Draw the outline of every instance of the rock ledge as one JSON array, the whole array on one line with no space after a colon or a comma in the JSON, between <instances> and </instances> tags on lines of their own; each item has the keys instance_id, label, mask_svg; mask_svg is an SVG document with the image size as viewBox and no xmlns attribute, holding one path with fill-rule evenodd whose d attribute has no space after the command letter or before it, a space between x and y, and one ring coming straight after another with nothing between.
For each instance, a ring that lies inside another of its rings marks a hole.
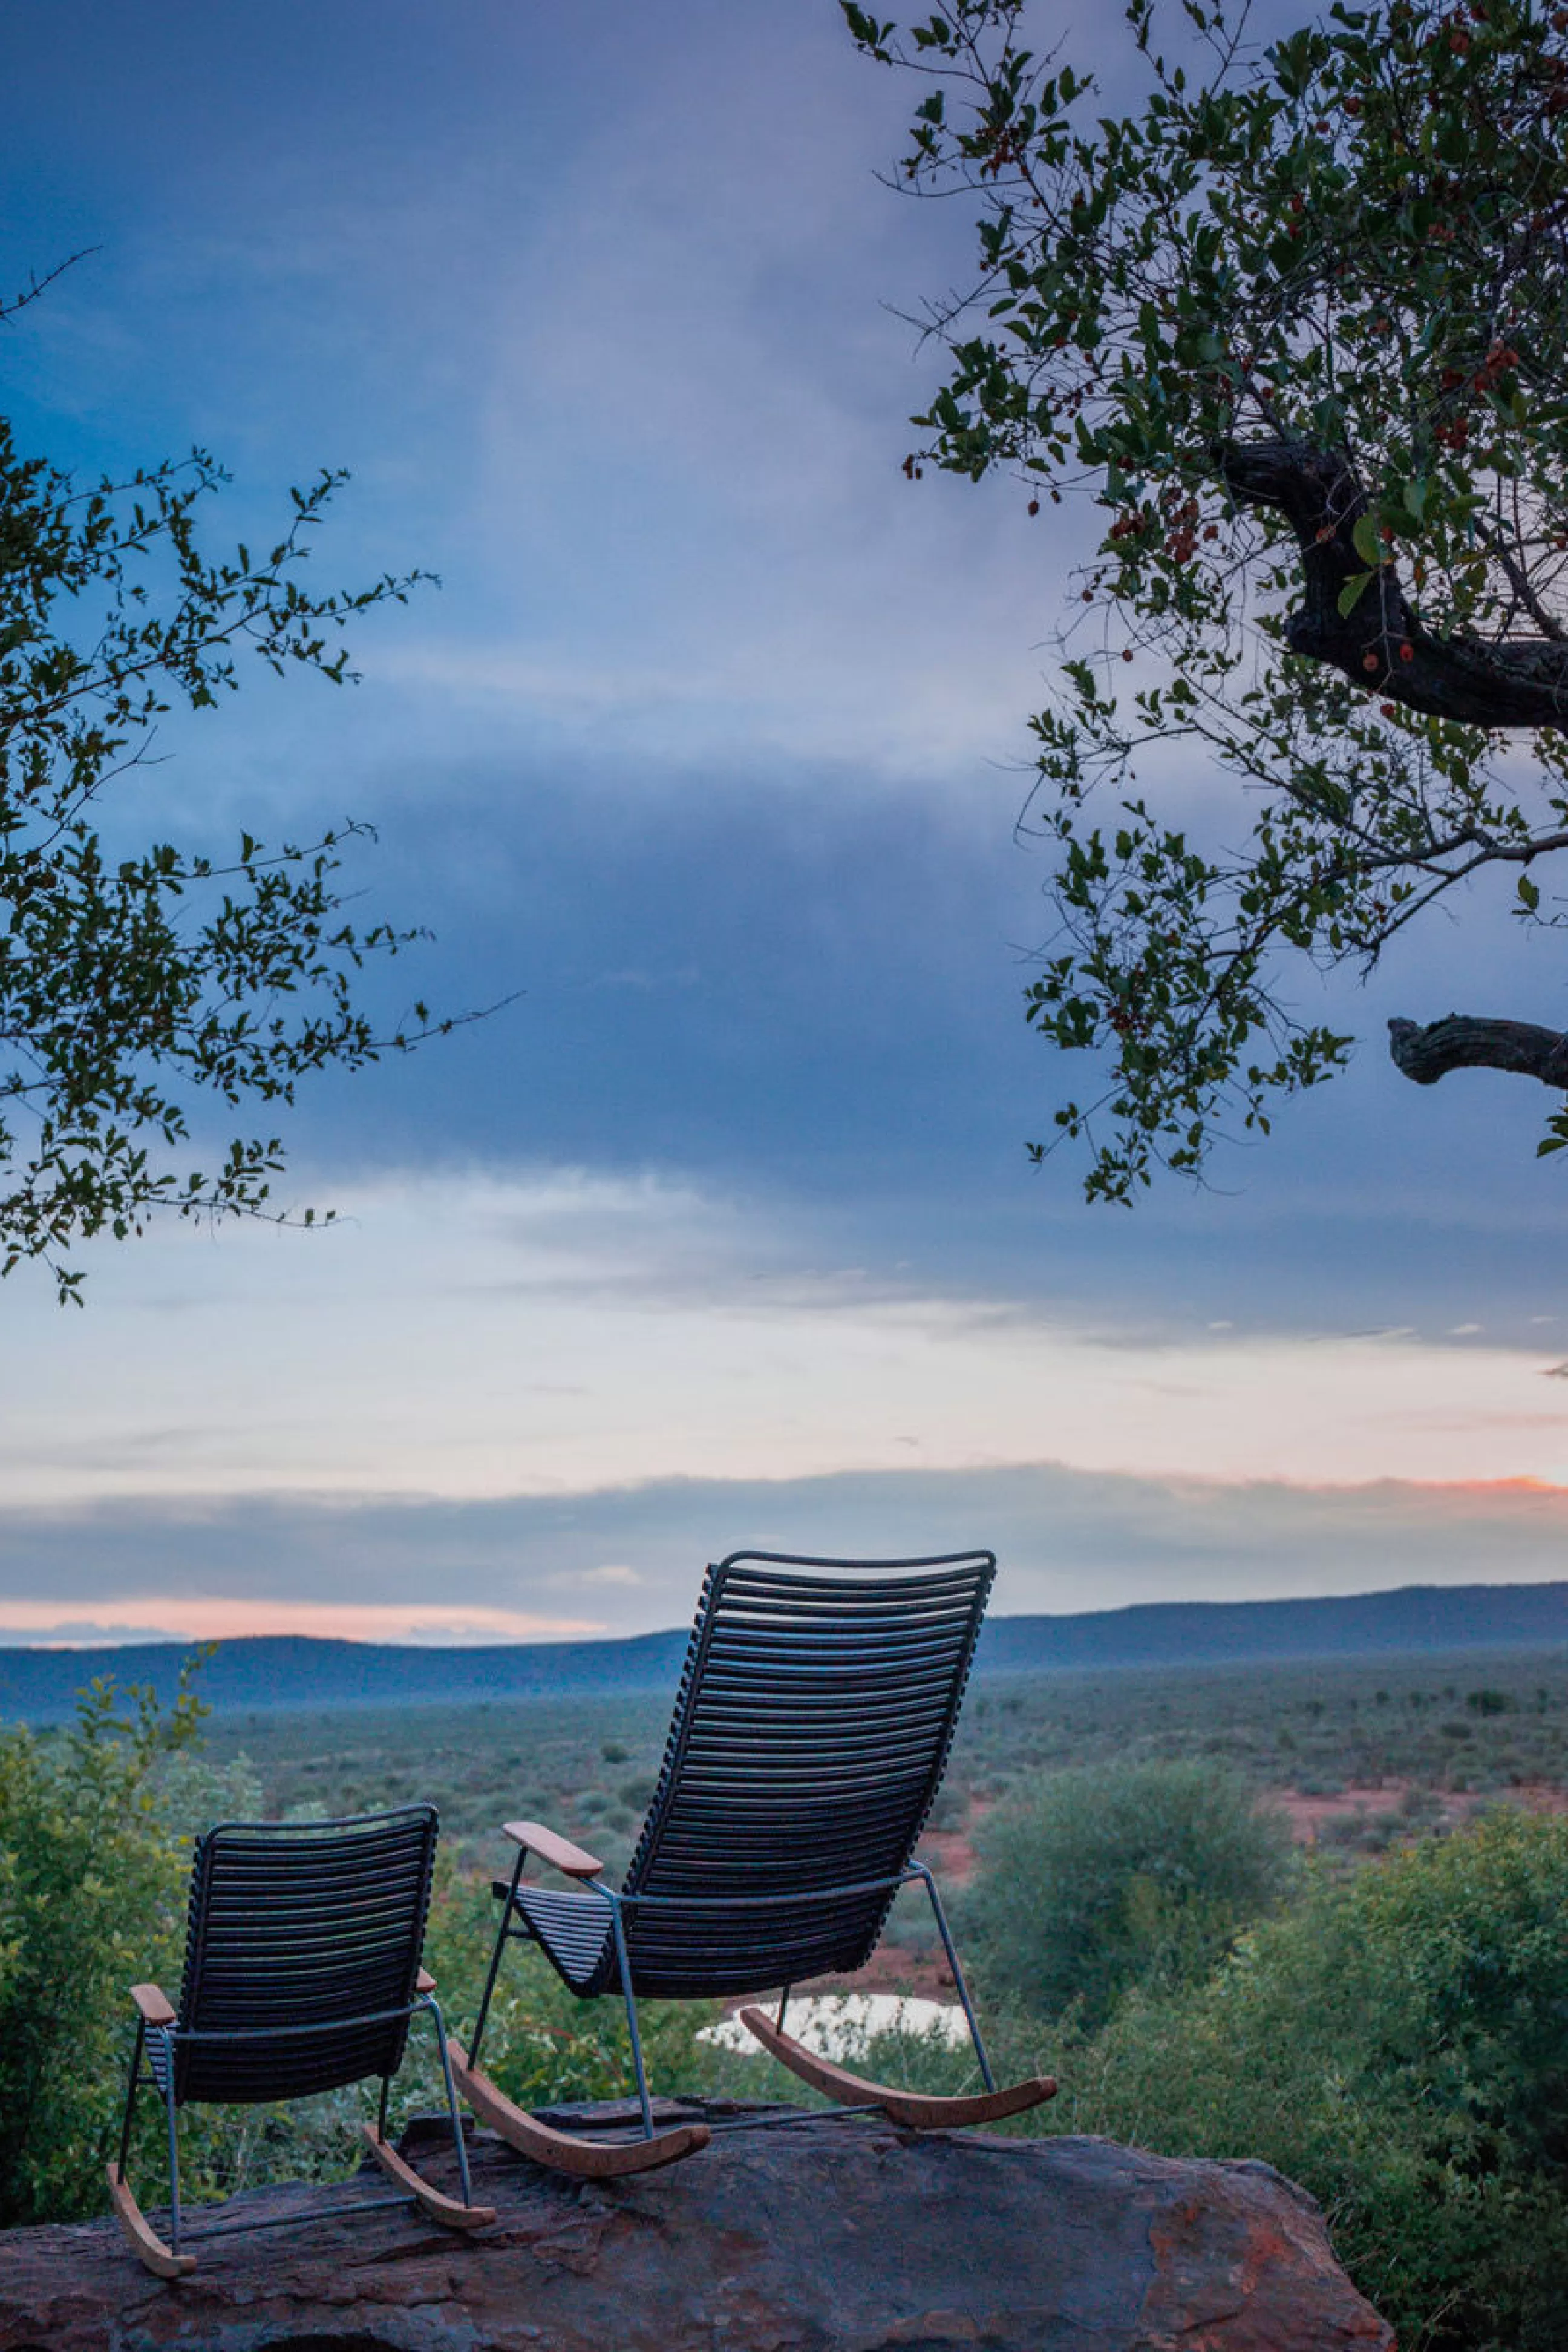
<instances>
[{"instance_id":1,"label":"rock ledge","mask_svg":"<svg viewBox=\"0 0 1568 2352\"><path fill-rule=\"evenodd\" d=\"M344 2193L301 2186L251 2193L203 2219L276 2219L282 2226L197 2245L200 2266L187 2280L162 2284L141 2272L110 2221L0 2234L0 2352L1393 2352L1394 2335L1338 2270L1316 2205L1265 2165L1169 2160L1087 2137L1019 2140L970 2134L906 2135L872 2117L845 2120L716 2137L707 2151L667 2171L619 2184L576 2184L539 2170L481 2131L473 2137L476 2197L498 2210L495 2226L463 2242L402 2207L313 2220L311 2209ZM438 2186L455 2186L439 2125L416 2121L402 2142ZM580 2107L552 2120L603 2119L616 2110ZM700 2110L717 2123L744 2111L716 2104Z\"/></svg>"}]
</instances>

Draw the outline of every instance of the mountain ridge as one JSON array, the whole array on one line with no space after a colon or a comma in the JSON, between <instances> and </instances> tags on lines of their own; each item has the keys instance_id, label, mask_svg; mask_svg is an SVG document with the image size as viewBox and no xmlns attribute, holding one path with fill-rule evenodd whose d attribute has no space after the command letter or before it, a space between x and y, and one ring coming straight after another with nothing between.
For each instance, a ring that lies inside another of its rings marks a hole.
<instances>
[{"instance_id":1,"label":"mountain ridge","mask_svg":"<svg viewBox=\"0 0 1568 2352\"><path fill-rule=\"evenodd\" d=\"M1406 1586L1381 1592L1284 1600L1143 1603L1111 1611L993 1617L983 1631L976 1670L981 1675L1062 1672L1568 1646L1568 1581L1525 1585ZM420 1704L462 1704L529 1697L652 1694L674 1689L688 1637L685 1628L590 1641L448 1648L281 1635L244 1636L223 1643L201 1671L200 1692L214 1707L285 1712ZM0 1648L0 1717L47 1725L70 1717L74 1693L97 1676L152 1685L167 1700L193 1643L148 1643L77 1649Z\"/></svg>"}]
</instances>

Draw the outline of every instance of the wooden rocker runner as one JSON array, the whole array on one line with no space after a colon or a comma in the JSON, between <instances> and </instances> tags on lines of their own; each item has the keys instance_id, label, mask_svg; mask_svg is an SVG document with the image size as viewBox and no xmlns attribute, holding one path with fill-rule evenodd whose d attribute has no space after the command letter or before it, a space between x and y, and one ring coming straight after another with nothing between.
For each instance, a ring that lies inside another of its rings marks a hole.
<instances>
[{"instance_id":1,"label":"wooden rocker runner","mask_svg":"<svg viewBox=\"0 0 1568 2352\"><path fill-rule=\"evenodd\" d=\"M131 1987L138 2020L119 2156L108 2169L112 2207L134 2252L152 2273L176 2279L196 2267L187 2243L246 2228L223 2221L187 2231L182 2219L178 2161L178 2111L189 2103L272 2103L381 2077L379 2120L362 2127L372 2156L402 2193L310 2207L310 2219L411 2200L438 2223L470 2231L495 2220L493 2209L474 2206L464 2136L433 1980L420 1966L436 1834L435 1811L427 1804L350 1821L293 1825L228 1823L201 1838L193 1859L182 1993L178 2008L153 1984ZM385 2138L388 2090L402 2061L411 2020L429 2017L441 2055L463 2198L454 2200L425 2182ZM164 2107L169 2166L168 2237L160 2236L137 2203L125 2172L138 2090L151 2091Z\"/></svg>"},{"instance_id":2,"label":"wooden rocker runner","mask_svg":"<svg viewBox=\"0 0 1568 2352\"><path fill-rule=\"evenodd\" d=\"M697 2152L715 2130L758 2126L742 2123L655 2125L637 2027L637 1998L731 1998L785 1986L776 2019L745 2007L740 2019L776 2058L842 2109L881 2111L913 2130L989 2123L1030 2108L1055 2094L1049 2078L997 2087L933 1877L912 1855L943 1776L995 1567L991 1553L867 1563L737 1552L706 1572L659 1781L623 1886L608 1886L599 1859L547 1828L526 1821L506 1825L518 1851L508 1880L494 1882L502 1916L471 2044L448 2046L455 2080L479 2117L522 2152L559 2169L594 2178L651 2169ZM925 1885L971 2035L983 2089L967 2096L926 2096L862 2081L820 2058L782 2030L789 1990L818 1976L852 1974L870 1958L901 1885ZM619 1992L626 2007L642 2131L608 2138L564 2132L516 2107L478 2068L481 2042L504 1953L510 1941L537 1943L568 1986L583 2000ZM523 1878L529 1854L576 1885L557 1890Z\"/></svg>"}]
</instances>

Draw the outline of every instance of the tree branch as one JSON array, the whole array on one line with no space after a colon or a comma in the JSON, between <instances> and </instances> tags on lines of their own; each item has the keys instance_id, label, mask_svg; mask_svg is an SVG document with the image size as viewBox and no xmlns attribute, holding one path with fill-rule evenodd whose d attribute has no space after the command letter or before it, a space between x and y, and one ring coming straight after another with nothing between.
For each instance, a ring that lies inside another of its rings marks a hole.
<instances>
[{"instance_id":1,"label":"tree branch","mask_svg":"<svg viewBox=\"0 0 1568 2352\"><path fill-rule=\"evenodd\" d=\"M1568 1034L1511 1020L1450 1014L1425 1026L1401 1017L1389 1020L1389 1051L1397 1069L1418 1085L1432 1085L1456 1067L1487 1067L1534 1076L1547 1086L1568 1090Z\"/></svg>"},{"instance_id":2,"label":"tree branch","mask_svg":"<svg viewBox=\"0 0 1568 2352\"><path fill-rule=\"evenodd\" d=\"M48 269L40 277L36 273L30 274L27 283L18 293L10 297L0 297L0 325L7 324L24 309L39 298L52 283L78 262L100 251L101 247L94 246L79 248Z\"/></svg>"},{"instance_id":3,"label":"tree branch","mask_svg":"<svg viewBox=\"0 0 1568 2352\"><path fill-rule=\"evenodd\" d=\"M1368 568L1353 543L1353 529L1369 504L1346 455L1281 437L1271 441L1218 444L1214 451L1220 477L1237 504L1281 510L1293 526L1301 552L1304 601L1287 624L1286 643L1293 653L1335 667L1364 689L1444 719L1490 728L1568 730L1568 642L1513 636L1493 646L1468 636L1437 637L1425 629L1406 600L1393 562L1384 563L1347 615L1340 614L1338 599L1347 582Z\"/></svg>"},{"instance_id":4,"label":"tree branch","mask_svg":"<svg viewBox=\"0 0 1568 2352\"><path fill-rule=\"evenodd\" d=\"M1523 566L1520 563L1505 541L1488 530L1480 530L1478 534L1483 545L1503 569L1517 597L1536 622L1544 637L1562 642L1568 634L1542 601Z\"/></svg>"}]
</instances>

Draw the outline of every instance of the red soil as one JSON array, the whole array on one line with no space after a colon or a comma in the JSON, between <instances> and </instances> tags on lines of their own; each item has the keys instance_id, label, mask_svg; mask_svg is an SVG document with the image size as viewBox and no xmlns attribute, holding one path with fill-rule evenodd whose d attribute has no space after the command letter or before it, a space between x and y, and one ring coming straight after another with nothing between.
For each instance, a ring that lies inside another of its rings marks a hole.
<instances>
[{"instance_id":1,"label":"red soil","mask_svg":"<svg viewBox=\"0 0 1568 2352\"><path fill-rule=\"evenodd\" d=\"M1349 1787L1333 1795L1309 1794L1293 1789L1270 1790L1263 1801L1286 1815L1295 1843L1315 1844L1324 1822L1338 1818L1396 1814L1413 1782L1392 1778L1378 1784ZM951 2000L954 1983L940 1950L914 1950L883 1942L856 1976L823 1980L813 1990L909 1993L938 2000ZM928 1831L919 1843L919 1858L929 1864L943 1893L965 1887L972 1879L977 1863L972 1832L988 1804L972 1801L963 1829ZM1413 1835L1423 1828L1463 1822L1485 1804L1497 1801L1496 1792L1440 1792L1441 1814L1413 1818L1408 1825ZM1520 1783L1508 1790L1507 1801L1534 1813L1568 1815L1568 1789L1546 1782Z\"/></svg>"},{"instance_id":2,"label":"red soil","mask_svg":"<svg viewBox=\"0 0 1568 2352\"><path fill-rule=\"evenodd\" d=\"M1265 1802L1285 1813L1297 1843L1315 1843L1324 1822L1334 1818L1383 1815L1399 1812L1403 1800L1415 1783L1392 1778L1374 1786L1350 1787L1334 1795L1314 1795L1290 1789L1270 1791ZM1481 1807L1496 1802L1503 1792L1437 1791L1441 1812L1410 1820L1413 1834L1420 1826L1450 1825L1469 1820ZM1515 1784L1506 1791L1506 1801L1531 1812L1560 1815L1568 1812L1568 1790L1546 1782Z\"/></svg>"}]
</instances>

